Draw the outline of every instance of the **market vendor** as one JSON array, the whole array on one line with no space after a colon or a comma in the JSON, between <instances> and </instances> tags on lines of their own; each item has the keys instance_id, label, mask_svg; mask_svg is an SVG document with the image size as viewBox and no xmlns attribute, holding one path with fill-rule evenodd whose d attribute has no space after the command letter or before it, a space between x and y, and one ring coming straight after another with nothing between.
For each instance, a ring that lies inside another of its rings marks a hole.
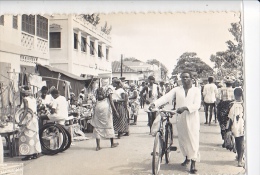
<instances>
[{"instance_id":1,"label":"market vendor","mask_svg":"<svg viewBox=\"0 0 260 175\"><path fill-rule=\"evenodd\" d=\"M66 98L64 96L60 95L58 90L57 89L53 89L51 92L52 97L54 98L50 113L52 113L47 117L52 121L57 121L59 124L64 125L65 125L65 121L68 117L68 104Z\"/></svg>"},{"instance_id":2,"label":"market vendor","mask_svg":"<svg viewBox=\"0 0 260 175\"><path fill-rule=\"evenodd\" d=\"M53 97L49 94L48 93L48 87L44 86L41 89L41 94L37 99L37 111L39 118L39 127L43 127L41 126L45 123L43 123L41 115L42 116L48 116L50 114L50 110L53 102Z\"/></svg>"},{"instance_id":3,"label":"market vendor","mask_svg":"<svg viewBox=\"0 0 260 175\"><path fill-rule=\"evenodd\" d=\"M51 92L51 96L53 97L53 103L50 110L50 114L49 114L46 116L41 116L42 121L43 120L46 120L55 121L62 125L65 125L65 120L68 119L68 103L65 97L59 94L59 91L57 89L53 89Z\"/></svg>"},{"instance_id":4,"label":"market vendor","mask_svg":"<svg viewBox=\"0 0 260 175\"><path fill-rule=\"evenodd\" d=\"M36 99L31 95L31 91L29 87L25 86L21 88L21 93L23 97L23 102L21 108L25 108L23 114L20 119L18 126L20 126L19 139L19 154L21 155L25 155L25 157L21 159L24 161L38 158L38 153L41 153L41 146L38 133L39 129L38 126L38 122L36 114L37 112L36 107L37 109L36 103Z\"/></svg>"}]
</instances>

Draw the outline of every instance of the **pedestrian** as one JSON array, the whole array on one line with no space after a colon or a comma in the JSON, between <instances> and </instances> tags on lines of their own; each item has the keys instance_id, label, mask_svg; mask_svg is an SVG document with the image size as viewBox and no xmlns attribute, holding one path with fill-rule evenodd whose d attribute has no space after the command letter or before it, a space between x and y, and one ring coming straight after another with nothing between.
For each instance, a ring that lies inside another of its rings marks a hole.
<instances>
[{"instance_id":1,"label":"pedestrian","mask_svg":"<svg viewBox=\"0 0 260 175\"><path fill-rule=\"evenodd\" d=\"M146 96L146 104L149 105L154 102L157 98L158 100L159 89L157 84L155 84L155 80L154 76L149 76L148 78L148 82L147 87L146 85L140 93L142 97L144 93L148 94ZM150 129L150 135L151 133L151 128L154 121L156 117L156 112L148 112L148 125Z\"/></svg>"},{"instance_id":2,"label":"pedestrian","mask_svg":"<svg viewBox=\"0 0 260 175\"><path fill-rule=\"evenodd\" d=\"M101 80L101 84L95 93L96 97L96 105L94 111L94 115L90 122L90 124L94 127L93 132L94 137L96 138L96 142L97 146L96 147L96 151L98 151L101 149L100 142L101 137L104 138L109 138L111 143L111 148L115 148L120 144L118 143L114 143L114 136L115 138L113 123L113 119L112 110L115 117L119 118L119 115L114 105L112 98L113 89L111 85L109 85L109 80L108 78L104 78Z\"/></svg>"},{"instance_id":3,"label":"pedestrian","mask_svg":"<svg viewBox=\"0 0 260 175\"><path fill-rule=\"evenodd\" d=\"M137 120L139 109L139 104L138 99L139 101L138 94L138 93L136 89L135 84L131 83L133 84L130 84L129 99L128 97L129 101L131 110L130 109L130 114L131 118L133 115L134 121L134 122L129 125L135 125L137 124Z\"/></svg>"},{"instance_id":4,"label":"pedestrian","mask_svg":"<svg viewBox=\"0 0 260 175\"><path fill-rule=\"evenodd\" d=\"M203 89L203 93L205 109L205 116L206 122L203 124L208 124L210 125L211 123L213 109L215 105L217 94L218 92L217 87L214 83L213 81L213 77L208 77L208 84L205 85ZM208 122L208 108L209 110L209 124Z\"/></svg>"},{"instance_id":5,"label":"pedestrian","mask_svg":"<svg viewBox=\"0 0 260 175\"><path fill-rule=\"evenodd\" d=\"M164 84L164 83L162 80L159 84L158 89L159 93L158 94L158 98L159 98L165 94L166 90Z\"/></svg>"},{"instance_id":6,"label":"pedestrian","mask_svg":"<svg viewBox=\"0 0 260 175\"><path fill-rule=\"evenodd\" d=\"M145 91L142 95L141 92L145 86L145 82L142 82L142 83L139 90L140 102L141 109L145 107L144 106L146 101L146 93Z\"/></svg>"},{"instance_id":7,"label":"pedestrian","mask_svg":"<svg viewBox=\"0 0 260 175\"><path fill-rule=\"evenodd\" d=\"M177 128L179 145L182 153L186 160L180 165L187 166L191 162L190 171L191 175L197 172L195 165L196 161L199 161L200 156L199 155L199 141L200 123L199 110L201 102L201 93L199 88L192 86L192 75L190 71L183 71L181 74L181 79L183 86L178 87L174 88L169 92L154 102L151 106L151 108L158 107L162 105L172 101L176 96L176 106L177 110L176 123Z\"/></svg>"},{"instance_id":8,"label":"pedestrian","mask_svg":"<svg viewBox=\"0 0 260 175\"><path fill-rule=\"evenodd\" d=\"M244 166L243 158L244 150L244 137L245 133L244 122L245 121L243 103L243 92L242 88L239 87L234 90L235 101L230 104L230 109L228 115L229 121L228 119L227 126L227 132L231 131L233 135L235 138L235 142L237 154L237 159L239 168Z\"/></svg>"},{"instance_id":9,"label":"pedestrian","mask_svg":"<svg viewBox=\"0 0 260 175\"><path fill-rule=\"evenodd\" d=\"M122 84L120 79L114 79L112 83L115 88L115 89L112 95L113 100L115 105L116 111L118 111L119 117L117 117L114 113L113 122L115 131L118 133L119 140L123 133L125 137L126 136L129 136L129 120L128 101L128 96L124 89L123 90Z\"/></svg>"},{"instance_id":10,"label":"pedestrian","mask_svg":"<svg viewBox=\"0 0 260 175\"><path fill-rule=\"evenodd\" d=\"M224 141L225 136L226 132L226 126L228 118L229 106L229 105L234 99L234 88L233 90L232 85L234 82L234 77L230 76L228 76L224 78L224 81L226 85L226 87L222 87L220 90L219 97L219 102L217 106L217 115L221 132L222 140ZM223 142L222 147L225 147L225 142Z\"/></svg>"},{"instance_id":11,"label":"pedestrian","mask_svg":"<svg viewBox=\"0 0 260 175\"><path fill-rule=\"evenodd\" d=\"M25 108L22 116L19 121L18 126L20 126L19 141L19 151L20 155L25 155L25 157L21 159L24 161L38 158L38 154L41 153L41 146L39 138L39 132L38 134L39 129L37 117L37 108L36 99L32 96L32 92L28 86L23 86L25 87L21 87L21 93L23 97L23 100L21 108Z\"/></svg>"}]
</instances>

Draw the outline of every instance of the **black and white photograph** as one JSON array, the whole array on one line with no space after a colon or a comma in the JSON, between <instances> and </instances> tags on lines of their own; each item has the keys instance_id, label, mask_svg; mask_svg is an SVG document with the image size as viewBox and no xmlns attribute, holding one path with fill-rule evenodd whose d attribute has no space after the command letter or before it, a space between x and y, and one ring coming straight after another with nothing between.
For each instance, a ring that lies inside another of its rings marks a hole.
<instances>
[{"instance_id":1,"label":"black and white photograph","mask_svg":"<svg viewBox=\"0 0 260 175\"><path fill-rule=\"evenodd\" d=\"M256 168L259 164L259 20L259 2L253 1L234 0L234 1L53 1L0 1L0 175L97 175L146 175L233 174L258 174Z\"/></svg>"}]
</instances>

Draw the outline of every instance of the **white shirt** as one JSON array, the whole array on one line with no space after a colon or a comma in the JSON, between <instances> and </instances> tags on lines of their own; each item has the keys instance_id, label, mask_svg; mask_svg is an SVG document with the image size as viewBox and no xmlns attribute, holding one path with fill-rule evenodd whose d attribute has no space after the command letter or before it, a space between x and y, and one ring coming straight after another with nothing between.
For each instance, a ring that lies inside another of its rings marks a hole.
<instances>
[{"instance_id":1,"label":"white shirt","mask_svg":"<svg viewBox=\"0 0 260 175\"><path fill-rule=\"evenodd\" d=\"M234 136L237 137L244 136L245 132L244 134L244 113L243 102L233 102L233 104L229 112L228 116L232 121L233 122L232 127L231 129Z\"/></svg>"},{"instance_id":2,"label":"white shirt","mask_svg":"<svg viewBox=\"0 0 260 175\"><path fill-rule=\"evenodd\" d=\"M47 94L45 98L46 99L42 99L42 103L46 105L47 104L52 104L53 100L53 97L49 94Z\"/></svg>"},{"instance_id":3,"label":"white shirt","mask_svg":"<svg viewBox=\"0 0 260 175\"><path fill-rule=\"evenodd\" d=\"M218 92L217 86L213 83L209 83L211 84L207 84L205 85L203 90L204 102L209 103L213 103L217 100L216 99Z\"/></svg>"},{"instance_id":4,"label":"white shirt","mask_svg":"<svg viewBox=\"0 0 260 175\"><path fill-rule=\"evenodd\" d=\"M68 104L65 97L64 96L61 96L57 97L57 98L53 100L53 104L52 108L54 108L55 109L55 113L56 115L65 119L68 117Z\"/></svg>"}]
</instances>

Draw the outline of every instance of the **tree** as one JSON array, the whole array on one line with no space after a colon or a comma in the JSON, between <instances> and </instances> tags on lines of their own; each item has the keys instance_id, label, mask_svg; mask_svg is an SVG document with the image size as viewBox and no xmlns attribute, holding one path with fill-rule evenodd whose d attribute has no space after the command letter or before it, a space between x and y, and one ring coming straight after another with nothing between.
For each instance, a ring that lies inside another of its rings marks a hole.
<instances>
[{"instance_id":1,"label":"tree","mask_svg":"<svg viewBox=\"0 0 260 175\"><path fill-rule=\"evenodd\" d=\"M184 70L189 70L192 72L196 72L198 77L200 78L207 77L213 74L213 69L199 58L195 52L186 52L182 54L178 60L177 65L173 70L172 75L175 75L182 72Z\"/></svg>"},{"instance_id":2,"label":"tree","mask_svg":"<svg viewBox=\"0 0 260 175\"><path fill-rule=\"evenodd\" d=\"M216 70L216 72L218 79L222 79L225 76L230 74L241 80L243 79L243 54L242 33L242 27L241 22L237 22L239 23L231 23L231 27L229 31L234 37L234 41L228 40L226 43L228 48L226 51L218 52L217 51L216 55L211 55L210 60L215 63L214 67Z\"/></svg>"},{"instance_id":3,"label":"tree","mask_svg":"<svg viewBox=\"0 0 260 175\"><path fill-rule=\"evenodd\" d=\"M153 64L158 66L159 68L160 66L161 75L161 79L166 80L167 75L168 71L168 70L164 64L163 64L159 61L155 59L151 59L153 60L147 60L146 64L147 63L153 65Z\"/></svg>"},{"instance_id":4,"label":"tree","mask_svg":"<svg viewBox=\"0 0 260 175\"><path fill-rule=\"evenodd\" d=\"M104 25L104 27L101 27L101 31L107 34L108 35L109 35L112 29L112 28L111 24L109 28L107 26L107 20Z\"/></svg>"},{"instance_id":5,"label":"tree","mask_svg":"<svg viewBox=\"0 0 260 175\"><path fill-rule=\"evenodd\" d=\"M82 15L83 19L84 19L90 23L95 26L99 24L100 19L99 14L93 14L95 13L91 14L84 14Z\"/></svg>"},{"instance_id":6,"label":"tree","mask_svg":"<svg viewBox=\"0 0 260 175\"><path fill-rule=\"evenodd\" d=\"M141 61L133 57L128 57L130 58L124 58L124 61Z\"/></svg>"}]
</instances>

